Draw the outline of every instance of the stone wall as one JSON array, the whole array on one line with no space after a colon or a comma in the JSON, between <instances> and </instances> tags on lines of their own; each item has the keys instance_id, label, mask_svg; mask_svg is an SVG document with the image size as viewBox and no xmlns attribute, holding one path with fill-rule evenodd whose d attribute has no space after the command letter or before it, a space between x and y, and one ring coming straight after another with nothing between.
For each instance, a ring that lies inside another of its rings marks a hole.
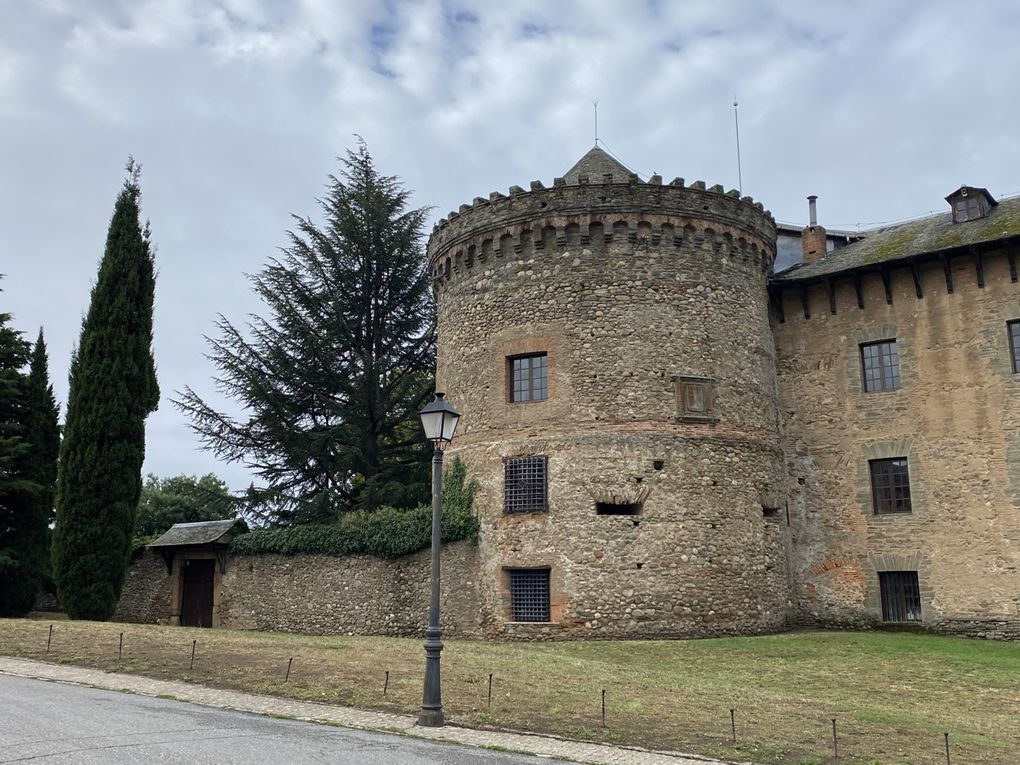
<instances>
[{"instance_id":1,"label":"stone wall","mask_svg":"<svg viewBox=\"0 0 1020 765\"><path fill-rule=\"evenodd\" d=\"M285 556L279 555L231 556L223 579L220 606L221 627L266 630L315 634L348 634L402 636L423 636L427 622L430 594L430 551L426 550L400 558L386 559L367 556L333 557L309 555ZM441 576L441 613L444 636L478 636L477 548L466 541L443 545Z\"/></svg>"},{"instance_id":2,"label":"stone wall","mask_svg":"<svg viewBox=\"0 0 1020 765\"><path fill-rule=\"evenodd\" d=\"M918 570L924 626L962 634L1005 637L1020 635L1020 376L1013 374L1006 321L1020 318L1020 287L1012 282L1005 256L984 256L985 287L979 287L972 258L952 260L954 291L949 294L941 263L922 265L919 274L923 295L919 300L909 268L891 272L891 304L879 273L864 276L862 310L851 282L835 284L836 313L832 315L824 285L809 287L810 319L805 319L800 294L792 288L784 295L785 324L775 320L780 396L785 421L793 544L792 573L802 622L839 626L873 624L881 619L878 571ZM913 513L876 516L872 506L868 459L907 456ZM901 389L863 393L859 344L895 337L900 350Z\"/></svg>"},{"instance_id":3,"label":"stone wall","mask_svg":"<svg viewBox=\"0 0 1020 765\"><path fill-rule=\"evenodd\" d=\"M131 563L127 570L120 599L113 617L115 621L143 623L169 623L172 596L171 587L172 580L168 573L165 561L162 556L151 550L145 550L140 557Z\"/></svg>"},{"instance_id":4,"label":"stone wall","mask_svg":"<svg viewBox=\"0 0 1020 765\"><path fill-rule=\"evenodd\" d=\"M775 225L761 206L714 189L634 182L563 185L477 200L437 228L429 244L430 267L435 278L439 315L438 384L463 416L450 456L461 456L480 487L475 506L481 520L480 581L483 632L508 637L667 637L746 633L782 629L789 613L785 519L763 517L763 506L775 507L785 485L775 378L775 353L765 296L766 277L775 253ZM527 455L548 457L548 513L503 514L504 458ZM550 568L551 621L541 623L512 622L507 568ZM543 402L510 403L507 394L507 357L538 352L548 355L549 395ZM679 418L674 375L714 380L715 413L701 420ZM596 515L596 501L643 504L636 516Z\"/></svg>"},{"instance_id":5,"label":"stone wall","mask_svg":"<svg viewBox=\"0 0 1020 765\"><path fill-rule=\"evenodd\" d=\"M312 555L229 556L225 573L216 576L216 619L219 627L319 634L341 634L423 636L429 608L431 558L428 550L394 559L385 559L368 556L335 557ZM474 636L479 634L479 608L477 587L478 549L467 541L443 545L441 592L442 626L446 635ZM171 592L172 582L180 580L169 576L162 556L147 550L142 557L131 564L114 620L147 623L172 623L175 593Z\"/></svg>"}]
</instances>

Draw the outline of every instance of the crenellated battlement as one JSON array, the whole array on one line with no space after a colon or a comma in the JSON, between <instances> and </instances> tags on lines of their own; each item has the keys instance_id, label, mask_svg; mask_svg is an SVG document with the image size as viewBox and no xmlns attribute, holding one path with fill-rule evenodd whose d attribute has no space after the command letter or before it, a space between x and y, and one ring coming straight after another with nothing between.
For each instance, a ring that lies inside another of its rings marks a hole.
<instances>
[{"instance_id":1,"label":"crenellated battlement","mask_svg":"<svg viewBox=\"0 0 1020 765\"><path fill-rule=\"evenodd\" d=\"M752 258L764 272L770 268L775 256L776 228L771 213L749 196L741 197L736 190L725 191L720 184L708 188L703 180L688 185L679 177L665 185L657 174L645 182L632 172L624 182L609 172L595 182L582 172L572 184L560 176L548 188L539 180L530 182L530 191L512 185L505 194L496 191L462 206L436 223L427 247L429 270L435 280L449 279L454 272L480 262L549 249L624 241L639 245L681 247L686 239L709 243L720 256Z\"/></svg>"}]
</instances>

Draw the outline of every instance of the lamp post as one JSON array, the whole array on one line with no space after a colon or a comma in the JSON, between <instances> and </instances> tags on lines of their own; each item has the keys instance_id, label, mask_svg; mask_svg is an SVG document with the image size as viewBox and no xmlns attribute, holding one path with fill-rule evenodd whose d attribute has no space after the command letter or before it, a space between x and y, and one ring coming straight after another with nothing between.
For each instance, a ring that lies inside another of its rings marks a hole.
<instances>
[{"instance_id":1,"label":"lamp post","mask_svg":"<svg viewBox=\"0 0 1020 765\"><path fill-rule=\"evenodd\" d=\"M433 503L431 549L432 556L431 575L431 596L429 618L424 645L426 660L422 707L418 719L418 725L433 727L444 726L444 716L441 698L440 657L442 646L439 622L441 529L441 496L443 449L452 439L460 416L444 398L444 393L436 392L434 400L421 409L419 413L426 438L433 443Z\"/></svg>"}]
</instances>

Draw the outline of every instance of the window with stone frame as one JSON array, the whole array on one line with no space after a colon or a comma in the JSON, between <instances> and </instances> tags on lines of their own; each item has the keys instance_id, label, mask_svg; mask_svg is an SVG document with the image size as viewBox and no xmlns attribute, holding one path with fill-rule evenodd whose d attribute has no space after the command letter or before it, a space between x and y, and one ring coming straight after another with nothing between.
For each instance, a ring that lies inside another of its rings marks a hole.
<instances>
[{"instance_id":1,"label":"window with stone frame","mask_svg":"<svg viewBox=\"0 0 1020 765\"><path fill-rule=\"evenodd\" d=\"M900 389L900 373L898 347L895 339L863 344L860 347L864 392L874 392Z\"/></svg>"},{"instance_id":2,"label":"window with stone frame","mask_svg":"<svg viewBox=\"0 0 1020 765\"><path fill-rule=\"evenodd\" d=\"M922 621L921 602L918 575L917 571L887 571L878 573L882 607L882 619L886 622L905 622Z\"/></svg>"},{"instance_id":3,"label":"window with stone frame","mask_svg":"<svg viewBox=\"0 0 1020 765\"><path fill-rule=\"evenodd\" d=\"M1012 370L1014 374L1020 373L1020 320L1012 320L1007 323Z\"/></svg>"},{"instance_id":4,"label":"window with stone frame","mask_svg":"<svg viewBox=\"0 0 1020 765\"><path fill-rule=\"evenodd\" d=\"M513 356L507 358L508 397L510 402L528 402L546 400L548 396L548 356L545 352L527 355Z\"/></svg>"},{"instance_id":5,"label":"window with stone frame","mask_svg":"<svg viewBox=\"0 0 1020 765\"><path fill-rule=\"evenodd\" d=\"M548 459L544 456L522 456L504 458L504 514L515 514L543 513L548 511L547 473Z\"/></svg>"},{"instance_id":6,"label":"window with stone frame","mask_svg":"<svg viewBox=\"0 0 1020 765\"><path fill-rule=\"evenodd\" d=\"M908 461L906 457L871 460L869 463L874 513L878 515L889 514L908 513L912 512L909 480Z\"/></svg>"},{"instance_id":7,"label":"window with stone frame","mask_svg":"<svg viewBox=\"0 0 1020 765\"><path fill-rule=\"evenodd\" d=\"M674 375L673 379L677 404L677 417L684 420L715 420L719 418L716 412L716 385L713 379L704 377L681 375Z\"/></svg>"},{"instance_id":8,"label":"window with stone frame","mask_svg":"<svg viewBox=\"0 0 1020 765\"><path fill-rule=\"evenodd\" d=\"M509 579L511 618L514 622L550 622L550 568L513 568L506 569Z\"/></svg>"}]
</instances>

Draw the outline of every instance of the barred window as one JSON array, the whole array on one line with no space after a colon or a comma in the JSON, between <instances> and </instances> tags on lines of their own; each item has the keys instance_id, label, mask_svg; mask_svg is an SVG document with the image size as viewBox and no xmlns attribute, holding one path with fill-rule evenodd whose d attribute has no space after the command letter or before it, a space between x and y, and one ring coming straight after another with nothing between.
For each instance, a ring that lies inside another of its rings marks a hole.
<instances>
[{"instance_id":1,"label":"barred window","mask_svg":"<svg viewBox=\"0 0 1020 765\"><path fill-rule=\"evenodd\" d=\"M910 513L912 509L910 493L908 463L906 458L895 458L870 461L874 514Z\"/></svg>"},{"instance_id":2,"label":"barred window","mask_svg":"<svg viewBox=\"0 0 1020 765\"><path fill-rule=\"evenodd\" d=\"M879 572L883 622L895 622L922 621L918 574L916 571Z\"/></svg>"},{"instance_id":3,"label":"barred window","mask_svg":"<svg viewBox=\"0 0 1020 765\"><path fill-rule=\"evenodd\" d=\"M896 339L860 345L865 392L873 392L898 389L900 385L900 376L898 350Z\"/></svg>"},{"instance_id":4,"label":"barred window","mask_svg":"<svg viewBox=\"0 0 1020 765\"><path fill-rule=\"evenodd\" d=\"M512 620L516 622L550 622L550 569L508 569L510 589Z\"/></svg>"},{"instance_id":5,"label":"barred window","mask_svg":"<svg viewBox=\"0 0 1020 765\"><path fill-rule=\"evenodd\" d=\"M509 514L546 512L548 508L547 499L547 458L543 456L505 458L504 463L505 472L504 483L504 513Z\"/></svg>"},{"instance_id":6,"label":"barred window","mask_svg":"<svg viewBox=\"0 0 1020 765\"><path fill-rule=\"evenodd\" d=\"M511 402L523 402L544 400L548 399L548 358L546 353L535 354L508 358L509 398Z\"/></svg>"},{"instance_id":7,"label":"barred window","mask_svg":"<svg viewBox=\"0 0 1020 765\"><path fill-rule=\"evenodd\" d=\"M1012 369L1013 373L1020 373L1020 320L1007 321Z\"/></svg>"}]
</instances>

